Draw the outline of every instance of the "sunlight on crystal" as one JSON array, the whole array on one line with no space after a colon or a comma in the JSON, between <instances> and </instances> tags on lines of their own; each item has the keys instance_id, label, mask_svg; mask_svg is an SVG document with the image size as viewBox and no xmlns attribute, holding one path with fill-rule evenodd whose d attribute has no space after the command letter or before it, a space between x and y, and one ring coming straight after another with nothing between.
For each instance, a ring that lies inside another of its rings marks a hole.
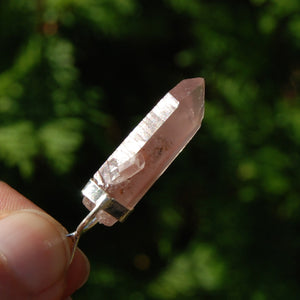
<instances>
[{"instance_id":1,"label":"sunlight on crystal","mask_svg":"<svg viewBox=\"0 0 300 300\"><path fill-rule=\"evenodd\" d=\"M204 103L205 83L203 78L189 78L181 81L162 98L119 146L93 176L97 185L113 198L128 209L132 210L148 190L167 168L192 138L201 126L204 115ZM97 217L99 222L107 226L111 226L116 223L117 219L101 211ZM83 204L90 210L89 200L88 197L85 197Z\"/></svg>"}]
</instances>

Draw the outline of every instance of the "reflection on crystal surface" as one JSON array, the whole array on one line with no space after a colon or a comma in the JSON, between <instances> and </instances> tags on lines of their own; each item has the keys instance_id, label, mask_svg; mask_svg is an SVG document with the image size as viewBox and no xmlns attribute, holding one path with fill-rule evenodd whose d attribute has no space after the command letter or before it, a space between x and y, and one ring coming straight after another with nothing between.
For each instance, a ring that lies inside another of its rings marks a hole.
<instances>
[{"instance_id":1,"label":"reflection on crystal surface","mask_svg":"<svg viewBox=\"0 0 300 300\"><path fill-rule=\"evenodd\" d=\"M102 178L97 182L107 188L111 185L118 184L125 181L135 175L143 169L145 165L145 161L143 156L141 153L137 153L131 157L131 158L124 162L119 164L115 158L109 159L107 162L107 167L102 169L95 174L95 176Z\"/></svg>"},{"instance_id":2,"label":"reflection on crystal surface","mask_svg":"<svg viewBox=\"0 0 300 300\"><path fill-rule=\"evenodd\" d=\"M94 177L102 187L107 188L111 185L118 184L128 179L143 169L145 165L145 160L143 155L140 151L155 133L164 123L177 108L179 104L179 101L175 99L169 92L150 112L113 153L94 176Z\"/></svg>"},{"instance_id":3,"label":"reflection on crystal surface","mask_svg":"<svg viewBox=\"0 0 300 300\"><path fill-rule=\"evenodd\" d=\"M95 182L107 193L128 209L132 209L152 185L190 140L200 127L204 114L204 80L201 78L193 78L182 81L163 97L151 111L128 136L94 175ZM99 222L109 226L113 225L117 220L102 210L98 216ZM85 199L84 204L89 209L94 205L89 203L89 199Z\"/></svg>"}]
</instances>

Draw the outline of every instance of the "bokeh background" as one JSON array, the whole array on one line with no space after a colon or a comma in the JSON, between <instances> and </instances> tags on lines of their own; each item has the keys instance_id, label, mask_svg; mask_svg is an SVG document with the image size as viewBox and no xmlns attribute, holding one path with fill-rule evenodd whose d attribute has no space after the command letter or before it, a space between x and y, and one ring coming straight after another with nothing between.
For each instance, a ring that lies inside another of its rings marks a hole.
<instances>
[{"instance_id":1,"label":"bokeh background","mask_svg":"<svg viewBox=\"0 0 300 300\"><path fill-rule=\"evenodd\" d=\"M87 212L81 203L80 190L100 165L137 123L166 92L184 78L200 76L206 78L206 114L202 128L186 149L149 192L126 222L110 228L98 225L81 239L80 245L91 260L91 275L86 285L74 295L74 299L166 300L171 299L300 299L300 108L299 97L300 75L300 1L296 0L96 0L2 0L0 6L0 177L47 211L71 231Z\"/></svg>"}]
</instances>

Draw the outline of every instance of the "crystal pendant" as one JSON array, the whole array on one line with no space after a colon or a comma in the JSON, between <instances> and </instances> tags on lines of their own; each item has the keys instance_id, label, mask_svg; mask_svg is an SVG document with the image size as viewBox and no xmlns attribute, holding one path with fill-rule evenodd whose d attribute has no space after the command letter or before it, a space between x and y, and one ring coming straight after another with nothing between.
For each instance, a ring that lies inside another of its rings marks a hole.
<instances>
[{"instance_id":1,"label":"crystal pendant","mask_svg":"<svg viewBox=\"0 0 300 300\"><path fill-rule=\"evenodd\" d=\"M123 221L151 186L160 176L191 139L200 127L204 114L204 78L193 78L182 81L165 95L120 145L94 175L82 190L84 204L91 212L83 219L74 232L66 235L74 240L70 263L74 256L78 242L82 233L88 230L98 222L110 227L118 221Z\"/></svg>"},{"instance_id":2,"label":"crystal pendant","mask_svg":"<svg viewBox=\"0 0 300 300\"><path fill-rule=\"evenodd\" d=\"M100 201L104 202L95 216L97 221L107 226L111 226L119 220L123 220L139 201L147 191L165 170L191 139L200 127L204 114L204 78L193 78L182 81L166 94L120 145L94 175L92 179L83 190L84 197L83 202L86 207L91 211Z\"/></svg>"}]
</instances>

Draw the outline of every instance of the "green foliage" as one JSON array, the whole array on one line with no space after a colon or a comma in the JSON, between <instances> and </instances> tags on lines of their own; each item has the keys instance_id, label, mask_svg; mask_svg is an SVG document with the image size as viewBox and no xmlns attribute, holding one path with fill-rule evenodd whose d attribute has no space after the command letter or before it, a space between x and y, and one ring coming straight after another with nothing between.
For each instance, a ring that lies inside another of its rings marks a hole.
<instances>
[{"instance_id":1,"label":"green foliage","mask_svg":"<svg viewBox=\"0 0 300 300\"><path fill-rule=\"evenodd\" d=\"M298 299L300 291L298 280L300 241L298 232L300 213L299 176L300 162L300 109L299 98L300 2L296 0L250 0L246 1L170 0L161 1L129 0L13 0L0 3L0 177L16 187L52 214L71 230L76 226L85 211L80 205L78 192L99 165L136 123L165 92L183 78L201 76L206 78L206 113L202 129L170 169L152 189L126 223L109 228L96 228L82 240L81 245L91 258L92 270L90 281L75 295L73 299L255 299Z\"/></svg>"},{"instance_id":2,"label":"green foliage","mask_svg":"<svg viewBox=\"0 0 300 300\"><path fill-rule=\"evenodd\" d=\"M202 289L206 291L212 291L219 288L224 278L224 265L216 255L214 249L209 245L203 245L200 243L191 247L171 262L167 269L158 277L150 287L150 293L154 293L154 298L159 299L170 299L191 298L196 295L198 290Z\"/></svg>"},{"instance_id":3,"label":"green foliage","mask_svg":"<svg viewBox=\"0 0 300 300\"><path fill-rule=\"evenodd\" d=\"M32 172L32 161L34 157L37 153L37 145L36 141L34 137L34 131L31 122L22 121L24 122L16 122L13 124L5 126L0 129L0 142L1 146L0 150L0 154L5 163L11 166L18 165L21 172L24 177L29 176Z\"/></svg>"}]
</instances>

